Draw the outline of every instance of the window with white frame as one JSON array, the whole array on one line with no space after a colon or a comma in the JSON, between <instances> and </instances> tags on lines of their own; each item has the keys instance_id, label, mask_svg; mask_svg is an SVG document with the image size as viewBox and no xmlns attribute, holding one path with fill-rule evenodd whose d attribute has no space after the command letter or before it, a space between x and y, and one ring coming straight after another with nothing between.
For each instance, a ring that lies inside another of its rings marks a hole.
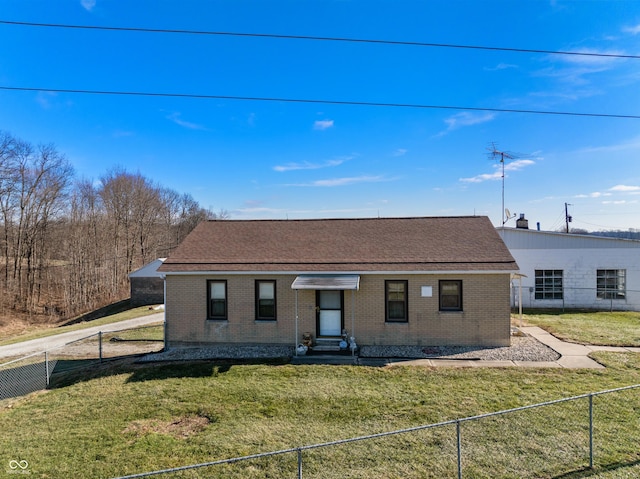
<instances>
[{"instance_id":1,"label":"window with white frame","mask_svg":"<svg viewBox=\"0 0 640 479\"><path fill-rule=\"evenodd\" d=\"M550 270L535 270L535 300L563 299L563 270Z\"/></svg>"},{"instance_id":2,"label":"window with white frame","mask_svg":"<svg viewBox=\"0 0 640 479\"><path fill-rule=\"evenodd\" d=\"M626 295L626 270L622 269L597 269L597 299L625 299Z\"/></svg>"}]
</instances>

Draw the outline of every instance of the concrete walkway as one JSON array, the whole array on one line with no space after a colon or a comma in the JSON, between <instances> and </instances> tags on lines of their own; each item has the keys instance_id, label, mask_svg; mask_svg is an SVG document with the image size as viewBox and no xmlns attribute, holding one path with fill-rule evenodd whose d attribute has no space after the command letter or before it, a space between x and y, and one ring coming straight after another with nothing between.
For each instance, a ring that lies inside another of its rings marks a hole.
<instances>
[{"instance_id":1,"label":"concrete walkway","mask_svg":"<svg viewBox=\"0 0 640 479\"><path fill-rule=\"evenodd\" d=\"M534 338L559 353L561 357L555 361L497 361L475 360L427 359L421 359L405 361L394 361L389 365L413 365L457 367L507 367L512 366L542 368L558 368L579 369L583 368L602 369L605 367L587 356L592 352L597 351L632 352L640 353L640 347L618 347L583 345L565 342L561 340L539 327L522 327L522 332Z\"/></svg>"},{"instance_id":2,"label":"concrete walkway","mask_svg":"<svg viewBox=\"0 0 640 479\"><path fill-rule=\"evenodd\" d=\"M539 327L522 327L522 332L534 338L560 354L560 358L555 361L529 361L495 360L435 359L412 359L408 360L398 359L393 360L378 358L356 358L355 363L360 365L383 366L418 366L441 367L470 367L474 368L491 367L525 367L532 368L603 369L605 367L587 356L592 352L598 351L633 352L640 353L640 347L617 347L582 345L562 341ZM302 357L298 362L306 364L354 364L354 358L346 356L318 356L316 357Z\"/></svg>"},{"instance_id":3,"label":"concrete walkway","mask_svg":"<svg viewBox=\"0 0 640 479\"><path fill-rule=\"evenodd\" d=\"M449 359L416 359L408 361L397 360L387 364L401 366L421 365L425 366L470 367L480 368L493 367L504 368L502 367L516 366L528 368L556 368L579 369L604 369L603 365L595 361L588 356L590 352L597 351L640 352L640 348L630 348L603 346L587 346L580 344L568 343L557 338L543 329L535 326L521 328L522 332L534 338L548 346L561 356L557 361L480 361Z\"/></svg>"}]
</instances>

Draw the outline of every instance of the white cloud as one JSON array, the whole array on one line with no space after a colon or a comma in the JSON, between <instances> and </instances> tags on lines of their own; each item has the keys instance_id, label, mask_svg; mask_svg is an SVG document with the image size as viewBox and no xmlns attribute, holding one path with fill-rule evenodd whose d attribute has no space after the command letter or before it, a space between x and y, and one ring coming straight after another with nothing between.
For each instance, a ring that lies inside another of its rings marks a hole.
<instances>
[{"instance_id":1,"label":"white cloud","mask_svg":"<svg viewBox=\"0 0 640 479\"><path fill-rule=\"evenodd\" d=\"M462 112L449 117L443 121L447 126L447 128L436 135L436 137L444 136L445 134L463 127L471 126L491 121L497 116L493 113L480 113Z\"/></svg>"},{"instance_id":2,"label":"white cloud","mask_svg":"<svg viewBox=\"0 0 640 479\"><path fill-rule=\"evenodd\" d=\"M498 180L502 178L502 167L499 165L494 165L495 171L492 173L481 174L473 177L461 178L458 180L465 183L478 183L493 180ZM522 159L520 160L516 160L510 163L505 163L504 168L505 172L512 171L517 171L525 167L535 164L535 161L527 159Z\"/></svg>"},{"instance_id":3,"label":"white cloud","mask_svg":"<svg viewBox=\"0 0 640 479\"><path fill-rule=\"evenodd\" d=\"M349 156L345 157L329 160L324 161L326 162L320 163L302 162L297 163L295 162L282 165L273 166L273 170L280 172L292 171L297 170L312 170L325 168L338 166L350 160L354 157Z\"/></svg>"},{"instance_id":4,"label":"white cloud","mask_svg":"<svg viewBox=\"0 0 640 479\"><path fill-rule=\"evenodd\" d=\"M625 192L639 192L640 190L640 186L621 185L617 185L609 189L610 191Z\"/></svg>"},{"instance_id":5,"label":"white cloud","mask_svg":"<svg viewBox=\"0 0 640 479\"><path fill-rule=\"evenodd\" d=\"M622 200L609 200L607 201L602 201L602 204L607 205L619 205L630 204L634 204L638 203L637 200L632 201Z\"/></svg>"},{"instance_id":6,"label":"white cloud","mask_svg":"<svg viewBox=\"0 0 640 479\"><path fill-rule=\"evenodd\" d=\"M635 35L640 34L640 24L637 25L623 28L623 31L630 34Z\"/></svg>"},{"instance_id":7,"label":"white cloud","mask_svg":"<svg viewBox=\"0 0 640 479\"><path fill-rule=\"evenodd\" d=\"M614 64L617 60L616 58L605 56L595 56L598 55L622 55L625 53L620 50L602 50L586 48L580 48L579 53L593 54L591 55L564 55L560 58L554 55L554 60L560 60L569 64L594 65L605 65Z\"/></svg>"},{"instance_id":8,"label":"white cloud","mask_svg":"<svg viewBox=\"0 0 640 479\"><path fill-rule=\"evenodd\" d=\"M334 121L332 120L318 120L314 122L314 130L325 130L333 127L334 125Z\"/></svg>"},{"instance_id":9,"label":"white cloud","mask_svg":"<svg viewBox=\"0 0 640 479\"><path fill-rule=\"evenodd\" d=\"M627 141L615 144L604 146L589 147L581 149L577 151L578 154L589 153L604 153L625 151L632 150L640 150L640 135Z\"/></svg>"},{"instance_id":10,"label":"white cloud","mask_svg":"<svg viewBox=\"0 0 640 479\"><path fill-rule=\"evenodd\" d=\"M506 163L504 167L505 171L516 171L528 166L535 164L535 161L528 159L519 159L521 160L516 160L510 163Z\"/></svg>"},{"instance_id":11,"label":"white cloud","mask_svg":"<svg viewBox=\"0 0 640 479\"><path fill-rule=\"evenodd\" d=\"M165 117L178 125L188 129L199 130L206 130L206 128L201 125L194 123L181 119L181 113L177 112L173 112Z\"/></svg>"},{"instance_id":12,"label":"white cloud","mask_svg":"<svg viewBox=\"0 0 640 479\"><path fill-rule=\"evenodd\" d=\"M581 48L579 52L595 55L551 55L547 57L550 66L535 72L535 76L554 79L569 87L571 91L565 93L579 98L601 94L599 83L593 79L593 75L611 70L619 65L619 60L611 56L596 56L600 55L620 55L625 53L619 50L602 50L587 48ZM580 86L580 90L575 89Z\"/></svg>"},{"instance_id":13,"label":"white cloud","mask_svg":"<svg viewBox=\"0 0 640 479\"><path fill-rule=\"evenodd\" d=\"M513 64L502 63L498 63L495 67L485 67L484 70L487 71L498 71L507 69L518 68L518 66Z\"/></svg>"},{"instance_id":14,"label":"white cloud","mask_svg":"<svg viewBox=\"0 0 640 479\"><path fill-rule=\"evenodd\" d=\"M502 175L501 171L497 171L489 174L481 174L474 177L460 178L459 181L467 183L478 183L491 180L497 180L501 179Z\"/></svg>"},{"instance_id":15,"label":"white cloud","mask_svg":"<svg viewBox=\"0 0 640 479\"><path fill-rule=\"evenodd\" d=\"M284 185L287 186L312 187L331 187L344 186L361 183L371 183L388 181L392 181L394 180L380 175L376 176L370 176L364 175L357 177L347 177L318 180L307 183Z\"/></svg>"},{"instance_id":16,"label":"white cloud","mask_svg":"<svg viewBox=\"0 0 640 479\"><path fill-rule=\"evenodd\" d=\"M347 177L330 179L322 180L317 180L311 183L312 186L325 187L344 186L359 183L367 183L384 181L384 178L381 176L361 176L357 177Z\"/></svg>"},{"instance_id":17,"label":"white cloud","mask_svg":"<svg viewBox=\"0 0 640 479\"><path fill-rule=\"evenodd\" d=\"M88 11L92 11L93 9L96 5L96 0L81 0L81 2L80 2L83 8L84 8Z\"/></svg>"},{"instance_id":18,"label":"white cloud","mask_svg":"<svg viewBox=\"0 0 640 479\"><path fill-rule=\"evenodd\" d=\"M591 192L593 193L585 194L580 194L573 196L576 198L597 198L610 196L612 195L611 193L601 192Z\"/></svg>"},{"instance_id":19,"label":"white cloud","mask_svg":"<svg viewBox=\"0 0 640 479\"><path fill-rule=\"evenodd\" d=\"M41 91L36 94L36 102L44 109L48 109L52 107L51 101L57 97L57 93L53 92Z\"/></svg>"},{"instance_id":20,"label":"white cloud","mask_svg":"<svg viewBox=\"0 0 640 479\"><path fill-rule=\"evenodd\" d=\"M408 150L403 148L397 148L393 154L394 157L398 157L402 156L406 154Z\"/></svg>"}]
</instances>

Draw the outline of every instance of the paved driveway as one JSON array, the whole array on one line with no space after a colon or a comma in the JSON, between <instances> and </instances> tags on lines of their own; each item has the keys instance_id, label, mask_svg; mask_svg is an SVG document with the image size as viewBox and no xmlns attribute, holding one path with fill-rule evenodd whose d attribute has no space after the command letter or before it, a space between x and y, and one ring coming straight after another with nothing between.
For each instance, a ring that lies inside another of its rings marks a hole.
<instances>
[{"instance_id":1,"label":"paved driveway","mask_svg":"<svg viewBox=\"0 0 640 479\"><path fill-rule=\"evenodd\" d=\"M141 317L100 326L94 326L75 331L63 333L43 338L26 341L5 346L0 346L0 363L2 358L15 357L21 357L62 346L68 343L90 336L99 332L112 332L126 329L130 329L158 322L164 321L164 312L161 312Z\"/></svg>"}]
</instances>

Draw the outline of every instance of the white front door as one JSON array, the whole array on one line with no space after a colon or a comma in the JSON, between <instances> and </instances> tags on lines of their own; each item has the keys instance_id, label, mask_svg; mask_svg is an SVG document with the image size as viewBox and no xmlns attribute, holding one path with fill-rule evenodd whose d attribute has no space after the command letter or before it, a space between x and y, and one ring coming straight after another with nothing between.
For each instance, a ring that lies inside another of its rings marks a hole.
<instances>
[{"instance_id":1,"label":"white front door","mask_svg":"<svg viewBox=\"0 0 640 479\"><path fill-rule=\"evenodd\" d=\"M321 290L317 292L317 304L318 318L317 316L318 329L317 336L339 336L342 334L343 320L342 314L343 298L343 291L329 291Z\"/></svg>"}]
</instances>

